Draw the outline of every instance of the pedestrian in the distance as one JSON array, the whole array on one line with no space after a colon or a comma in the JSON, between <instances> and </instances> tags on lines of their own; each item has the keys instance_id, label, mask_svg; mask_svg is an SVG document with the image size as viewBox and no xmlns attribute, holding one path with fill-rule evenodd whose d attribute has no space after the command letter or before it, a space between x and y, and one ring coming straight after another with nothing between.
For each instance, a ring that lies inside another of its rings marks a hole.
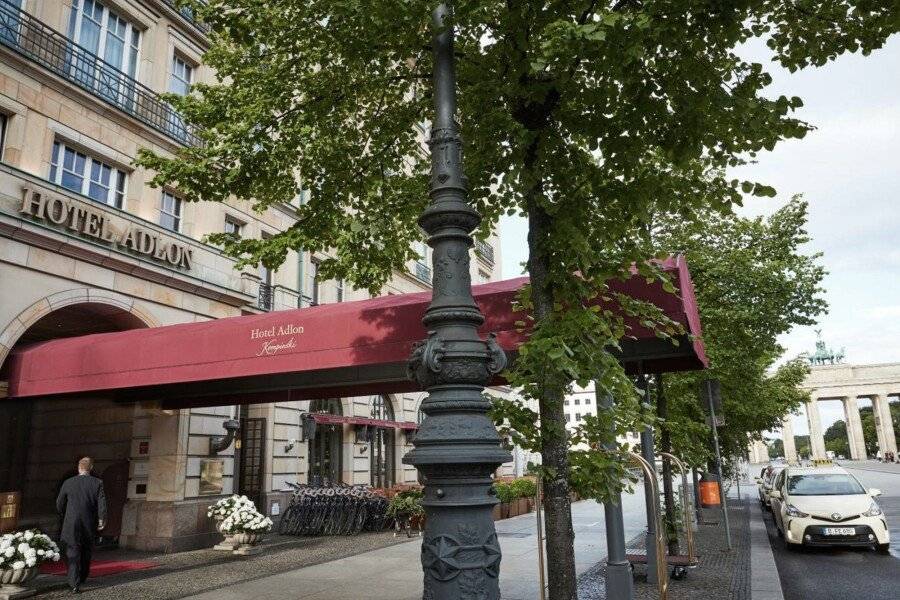
<instances>
[{"instance_id":1,"label":"pedestrian in the distance","mask_svg":"<svg viewBox=\"0 0 900 600\"><path fill-rule=\"evenodd\" d=\"M56 503L58 512L64 516L60 539L65 544L68 567L68 581L72 593L80 593L80 588L88 577L93 547L99 529L103 529L106 518L106 502L102 480L92 475L93 462L91 458L85 457L78 461L78 475L69 478L62 485Z\"/></svg>"}]
</instances>

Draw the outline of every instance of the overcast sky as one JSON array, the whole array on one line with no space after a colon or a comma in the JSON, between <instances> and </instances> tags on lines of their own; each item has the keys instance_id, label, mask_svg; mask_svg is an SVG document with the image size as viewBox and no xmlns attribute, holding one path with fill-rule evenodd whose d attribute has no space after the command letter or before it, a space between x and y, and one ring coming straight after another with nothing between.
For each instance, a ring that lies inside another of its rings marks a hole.
<instances>
[{"instance_id":1,"label":"overcast sky","mask_svg":"<svg viewBox=\"0 0 900 600\"><path fill-rule=\"evenodd\" d=\"M894 36L884 48L869 56L851 55L818 69L809 69L793 74L773 66L771 70L774 80L769 95L801 96L805 104L798 115L818 128L801 140L784 142L736 175L773 185L778 191L777 199L749 199L744 214L770 214L795 194L803 194L810 206L809 229L812 239L806 251L824 253L821 261L829 273L824 282L829 309L817 327L798 328L781 338L788 358L815 348L815 329L820 328L827 346L846 349L847 363L860 364L900 361L900 167L900 36ZM501 220L502 267L504 278L520 275L527 252L525 243L526 221L518 217L506 217ZM819 403L824 428L844 417L839 401ZM795 417L795 435L808 433L805 415ZM764 61L759 49L750 47L745 55Z\"/></svg>"}]
</instances>

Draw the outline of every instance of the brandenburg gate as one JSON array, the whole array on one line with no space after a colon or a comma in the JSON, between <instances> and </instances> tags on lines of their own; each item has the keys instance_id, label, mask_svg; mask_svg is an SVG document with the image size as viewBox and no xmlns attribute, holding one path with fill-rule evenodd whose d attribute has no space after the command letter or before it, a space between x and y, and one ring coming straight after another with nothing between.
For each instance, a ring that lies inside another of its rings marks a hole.
<instances>
[{"instance_id":1,"label":"brandenburg gate","mask_svg":"<svg viewBox=\"0 0 900 600\"><path fill-rule=\"evenodd\" d=\"M844 353L830 355L832 364L826 364L826 360L817 357L825 347L821 342L817 344L817 353L808 359L812 363L811 370L802 387L810 392L810 400L805 407L809 426L811 458L826 458L824 435L817 405L818 401L831 400L841 400L843 404L851 460L863 460L867 458L863 429L858 406L858 398L871 398L874 415L878 445L882 456L887 452L897 453L897 445L889 407L889 396L900 396L900 363L861 365L840 364ZM791 462L798 459L793 435L792 414L784 418L782 432L785 458Z\"/></svg>"}]
</instances>

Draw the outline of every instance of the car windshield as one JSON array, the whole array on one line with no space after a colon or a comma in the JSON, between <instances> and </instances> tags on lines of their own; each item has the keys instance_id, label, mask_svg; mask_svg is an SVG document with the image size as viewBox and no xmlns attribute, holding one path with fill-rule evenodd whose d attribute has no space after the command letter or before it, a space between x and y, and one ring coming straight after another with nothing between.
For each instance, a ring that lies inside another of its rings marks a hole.
<instances>
[{"instance_id":1,"label":"car windshield","mask_svg":"<svg viewBox=\"0 0 900 600\"><path fill-rule=\"evenodd\" d=\"M787 485L788 493L797 496L816 496L864 494L865 490L856 480L847 474L832 473L830 474L817 474L789 475Z\"/></svg>"}]
</instances>

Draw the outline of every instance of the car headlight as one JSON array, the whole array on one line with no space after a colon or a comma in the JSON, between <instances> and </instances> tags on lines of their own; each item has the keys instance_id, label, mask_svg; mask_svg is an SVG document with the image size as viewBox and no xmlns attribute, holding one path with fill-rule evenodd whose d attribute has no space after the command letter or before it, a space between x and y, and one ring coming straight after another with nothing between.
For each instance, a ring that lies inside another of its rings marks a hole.
<instances>
[{"instance_id":1,"label":"car headlight","mask_svg":"<svg viewBox=\"0 0 900 600\"><path fill-rule=\"evenodd\" d=\"M809 516L809 514L803 512L798 509L793 505L789 504L786 508L786 512L787 516L799 518L804 518Z\"/></svg>"},{"instance_id":2,"label":"car headlight","mask_svg":"<svg viewBox=\"0 0 900 600\"><path fill-rule=\"evenodd\" d=\"M863 516L869 517L873 517L882 515L883 513L882 511L875 501L872 501L868 510L862 513Z\"/></svg>"}]
</instances>

